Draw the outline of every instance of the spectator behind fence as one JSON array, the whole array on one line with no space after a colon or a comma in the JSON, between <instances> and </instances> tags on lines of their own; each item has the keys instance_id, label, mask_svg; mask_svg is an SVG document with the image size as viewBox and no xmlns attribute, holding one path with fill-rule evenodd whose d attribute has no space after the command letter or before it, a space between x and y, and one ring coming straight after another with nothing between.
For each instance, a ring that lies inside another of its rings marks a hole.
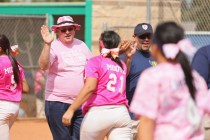
<instances>
[{"instance_id":1,"label":"spectator behind fence","mask_svg":"<svg viewBox=\"0 0 210 140\"><path fill-rule=\"evenodd\" d=\"M6 36L1 34L0 37L0 139L3 140L9 140L10 136L9 131L18 115L22 93L22 91L24 92L28 92L29 88L24 75L24 71L22 65L18 62L13 54L11 49L9 40Z\"/></svg>"},{"instance_id":2,"label":"spectator behind fence","mask_svg":"<svg viewBox=\"0 0 210 140\"><path fill-rule=\"evenodd\" d=\"M44 94L45 88L46 74L44 70L40 69L38 69L35 75L34 82L34 91L36 98L36 117L41 118L45 117L44 108Z\"/></svg>"},{"instance_id":3,"label":"spectator behind fence","mask_svg":"<svg viewBox=\"0 0 210 140\"><path fill-rule=\"evenodd\" d=\"M40 68L44 70L48 70L47 77L45 93L45 113L52 135L54 140L79 140L80 131L80 127L83 117L81 108L78 108L75 112L74 116L72 120L72 125L67 127L62 124L62 117L63 115L69 107L73 103L79 92L82 88L84 84L83 74L85 65L88 59L92 57L92 55L85 43L78 39L74 38L76 31L80 29L80 25L73 22L73 17L67 16L58 17L57 24L52 26L51 28L56 34L58 38L53 41L53 37L50 33L48 28L44 24L41 28L41 34L45 43L39 59Z\"/></svg>"}]
</instances>

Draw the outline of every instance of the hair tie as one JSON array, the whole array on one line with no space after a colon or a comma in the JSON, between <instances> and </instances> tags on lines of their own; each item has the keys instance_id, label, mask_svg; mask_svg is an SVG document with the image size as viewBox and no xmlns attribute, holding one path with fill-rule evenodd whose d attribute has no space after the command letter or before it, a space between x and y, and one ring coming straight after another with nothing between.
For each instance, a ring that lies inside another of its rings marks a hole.
<instances>
[{"instance_id":1,"label":"hair tie","mask_svg":"<svg viewBox=\"0 0 210 140\"><path fill-rule=\"evenodd\" d=\"M189 56L193 56L197 50L192 44L190 40L188 39L184 39L180 41L179 40L178 45L179 47L182 52Z\"/></svg>"},{"instance_id":2,"label":"hair tie","mask_svg":"<svg viewBox=\"0 0 210 140\"><path fill-rule=\"evenodd\" d=\"M119 48L108 49L106 48L102 48L101 53L101 55L105 57L110 53L111 55L114 59L118 57L119 57Z\"/></svg>"},{"instance_id":3,"label":"hair tie","mask_svg":"<svg viewBox=\"0 0 210 140\"><path fill-rule=\"evenodd\" d=\"M13 55L18 55L19 51L18 53L18 45L15 45L11 46L11 48Z\"/></svg>"},{"instance_id":4,"label":"hair tie","mask_svg":"<svg viewBox=\"0 0 210 140\"><path fill-rule=\"evenodd\" d=\"M186 39L184 39L180 41L176 44L168 43L170 44L164 44L163 47L163 52L166 57L166 58L175 59L175 58L179 52L180 51L181 51L185 54L189 56L195 55L193 54L196 52L196 48L191 44L190 40Z\"/></svg>"}]
</instances>

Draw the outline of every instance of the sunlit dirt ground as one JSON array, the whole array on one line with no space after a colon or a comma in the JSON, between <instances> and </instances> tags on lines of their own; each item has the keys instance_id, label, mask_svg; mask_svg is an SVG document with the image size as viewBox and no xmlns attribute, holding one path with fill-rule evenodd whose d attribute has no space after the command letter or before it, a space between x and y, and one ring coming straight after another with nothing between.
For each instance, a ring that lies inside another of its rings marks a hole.
<instances>
[{"instance_id":1,"label":"sunlit dirt ground","mask_svg":"<svg viewBox=\"0 0 210 140\"><path fill-rule=\"evenodd\" d=\"M45 119L29 118L31 119L19 119L15 122L10 131L10 140L52 140L52 136L49 129L48 125Z\"/></svg>"},{"instance_id":2,"label":"sunlit dirt ground","mask_svg":"<svg viewBox=\"0 0 210 140\"><path fill-rule=\"evenodd\" d=\"M48 125L46 121L46 119L28 118L27 119L23 118L25 119L20 119L16 120L16 121L12 127L10 133L10 140L52 140L52 136L49 129ZM206 139L204 140L210 140L210 129L209 129L205 131L206 133Z\"/></svg>"}]
</instances>

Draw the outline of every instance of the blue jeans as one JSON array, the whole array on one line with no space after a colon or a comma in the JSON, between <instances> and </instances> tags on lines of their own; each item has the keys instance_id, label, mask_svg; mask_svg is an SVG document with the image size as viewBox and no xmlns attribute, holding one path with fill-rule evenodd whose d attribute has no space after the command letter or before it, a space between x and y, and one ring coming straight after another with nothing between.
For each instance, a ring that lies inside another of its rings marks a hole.
<instances>
[{"instance_id":1,"label":"blue jeans","mask_svg":"<svg viewBox=\"0 0 210 140\"><path fill-rule=\"evenodd\" d=\"M132 120L138 120L139 119L134 113L130 112L129 113L129 114Z\"/></svg>"},{"instance_id":2,"label":"blue jeans","mask_svg":"<svg viewBox=\"0 0 210 140\"><path fill-rule=\"evenodd\" d=\"M76 111L75 112L74 116L73 116L71 125L67 127L62 124L62 117L63 115L66 111L69 108L70 104L54 101L45 101L45 112L48 124L50 128L53 138L53 140L79 140L80 138L80 128L83 118L82 112L81 108Z\"/></svg>"}]
</instances>

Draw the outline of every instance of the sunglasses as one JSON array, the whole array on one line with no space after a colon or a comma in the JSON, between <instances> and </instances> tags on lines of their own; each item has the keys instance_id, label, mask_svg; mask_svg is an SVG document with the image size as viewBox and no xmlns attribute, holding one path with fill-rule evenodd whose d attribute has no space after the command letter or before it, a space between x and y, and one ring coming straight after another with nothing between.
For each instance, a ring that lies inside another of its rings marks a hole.
<instances>
[{"instance_id":1,"label":"sunglasses","mask_svg":"<svg viewBox=\"0 0 210 140\"><path fill-rule=\"evenodd\" d=\"M151 39L152 37L152 35L150 34L144 34L137 37L140 39L147 39L145 38Z\"/></svg>"},{"instance_id":2,"label":"sunglasses","mask_svg":"<svg viewBox=\"0 0 210 140\"><path fill-rule=\"evenodd\" d=\"M59 30L63 33L64 33L68 30L69 31L71 31L75 29L73 27L69 27L67 28L63 28Z\"/></svg>"}]
</instances>

